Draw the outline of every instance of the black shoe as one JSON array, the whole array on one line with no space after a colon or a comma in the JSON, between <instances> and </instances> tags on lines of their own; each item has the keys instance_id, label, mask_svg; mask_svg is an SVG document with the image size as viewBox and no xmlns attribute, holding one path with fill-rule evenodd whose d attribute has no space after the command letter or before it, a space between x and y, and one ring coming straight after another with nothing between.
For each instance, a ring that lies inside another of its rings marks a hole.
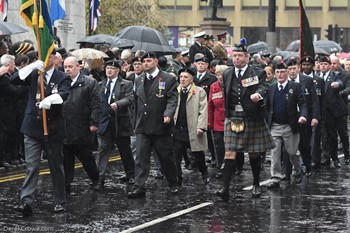
<instances>
[{"instance_id":1,"label":"black shoe","mask_svg":"<svg viewBox=\"0 0 350 233\"><path fill-rule=\"evenodd\" d=\"M133 178L129 178L128 180L128 184L134 184L135 183L135 179Z\"/></svg>"},{"instance_id":2,"label":"black shoe","mask_svg":"<svg viewBox=\"0 0 350 233\"><path fill-rule=\"evenodd\" d=\"M302 180L302 177L300 172L299 174L295 175L294 179L295 177L295 183L297 184L301 184Z\"/></svg>"},{"instance_id":3,"label":"black shoe","mask_svg":"<svg viewBox=\"0 0 350 233\"><path fill-rule=\"evenodd\" d=\"M215 168L216 166L216 161L215 160L211 160L211 166Z\"/></svg>"},{"instance_id":4,"label":"black shoe","mask_svg":"<svg viewBox=\"0 0 350 233\"><path fill-rule=\"evenodd\" d=\"M344 160L345 164L348 165L350 164L350 160L347 158L345 159Z\"/></svg>"},{"instance_id":5,"label":"black shoe","mask_svg":"<svg viewBox=\"0 0 350 233\"><path fill-rule=\"evenodd\" d=\"M66 211L65 207L64 206L60 204L56 204L54 208L54 212L57 213L61 213Z\"/></svg>"},{"instance_id":6,"label":"black shoe","mask_svg":"<svg viewBox=\"0 0 350 233\"><path fill-rule=\"evenodd\" d=\"M156 173L155 178L156 179L163 179L164 177L165 176L161 173L162 172L158 170Z\"/></svg>"},{"instance_id":7,"label":"black shoe","mask_svg":"<svg viewBox=\"0 0 350 233\"><path fill-rule=\"evenodd\" d=\"M274 181L270 183L265 186L269 189L275 189L280 188L280 184L278 182Z\"/></svg>"},{"instance_id":8,"label":"black shoe","mask_svg":"<svg viewBox=\"0 0 350 233\"><path fill-rule=\"evenodd\" d=\"M191 170L193 170L193 165L194 164L190 163L185 165L186 169Z\"/></svg>"},{"instance_id":9,"label":"black shoe","mask_svg":"<svg viewBox=\"0 0 350 233\"><path fill-rule=\"evenodd\" d=\"M22 158L20 158L18 159L19 163L20 164L24 164L25 162L26 161Z\"/></svg>"},{"instance_id":10,"label":"black shoe","mask_svg":"<svg viewBox=\"0 0 350 233\"><path fill-rule=\"evenodd\" d=\"M95 191L97 191L101 189L101 184L100 180L96 180L98 181L93 181L91 185L91 188Z\"/></svg>"},{"instance_id":11,"label":"black shoe","mask_svg":"<svg viewBox=\"0 0 350 233\"><path fill-rule=\"evenodd\" d=\"M100 177L99 181L100 183L100 187L103 188L105 184L105 178L104 177Z\"/></svg>"},{"instance_id":12,"label":"black shoe","mask_svg":"<svg viewBox=\"0 0 350 233\"><path fill-rule=\"evenodd\" d=\"M261 196L261 190L260 185L253 185L252 193L252 197L255 198L257 198Z\"/></svg>"},{"instance_id":13,"label":"black shoe","mask_svg":"<svg viewBox=\"0 0 350 233\"><path fill-rule=\"evenodd\" d=\"M208 174L202 174L202 179L204 184L208 184L210 181L209 176L208 178Z\"/></svg>"},{"instance_id":14,"label":"black shoe","mask_svg":"<svg viewBox=\"0 0 350 233\"><path fill-rule=\"evenodd\" d=\"M319 163L312 163L311 166L312 169L320 169L321 168L321 164Z\"/></svg>"},{"instance_id":15,"label":"black shoe","mask_svg":"<svg viewBox=\"0 0 350 233\"><path fill-rule=\"evenodd\" d=\"M334 166L337 168L340 168L340 164L339 160L335 160L334 162Z\"/></svg>"},{"instance_id":16,"label":"black shoe","mask_svg":"<svg viewBox=\"0 0 350 233\"><path fill-rule=\"evenodd\" d=\"M8 163L8 164L16 166L19 165L19 161L16 159L11 159L7 161Z\"/></svg>"},{"instance_id":17,"label":"black shoe","mask_svg":"<svg viewBox=\"0 0 350 233\"><path fill-rule=\"evenodd\" d=\"M310 177L312 174L312 172L310 171L306 171L305 175L308 177Z\"/></svg>"},{"instance_id":18,"label":"black shoe","mask_svg":"<svg viewBox=\"0 0 350 233\"><path fill-rule=\"evenodd\" d=\"M329 159L327 159L321 162L322 167L323 166L327 166L331 165L331 160Z\"/></svg>"},{"instance_id":19,"label":"black shoe","mask_svg":"<svg viewBox=\"0 0 350 233\"><path fill-rule=\"evenodd\" d=\"M222 199L222 200L227 201L228 201L230 196L229 191L228 189L224 188L221 189L217 191L216 190L216 195Z\"/></svg>"},{"instance_id":20,"label":"black shoe","mask_svg":"<svg viewBox=\"0 0 350 233\"><path fill-rule=\"evenodd\" d=\"M176 195L177 195L179 190L178 191L178 187L172 187L170 190L171 194Z\"/></svg>"},{"instance_id":21,"label":"black shoe","mask_svg":"<svg viewBox=\"0 0 350 233\"><path fill-rule=\"evenodd\" d=\"M243 173L243 168L237 168L237 175L239 175Z\"/></svg>"},{"instance_id":22,"label":"black shoe","mask_svg":"<svg viewBox=\"0 0 350 233\"><path fill-rule=\"evenodd\" d=\"M220 172L218 172L215 176L216 179L222 179L223 178L223 174Z\"/></svg>"},{"instance_id":23,"label":"black shoe","mask_svg":"<svg viewBox=\"0 0 350 233\"><path fill-rule=\"evenodd\" d=\"M0 167L4 167L6 169L10 168L12 166L10 164L4 161L3 161L1 162L0 163Z\"/></svg>"},{"instance_id":24,"label":"black shoe","mask_svg":"<svg viewBox=\"0 0 350 233\"><path fill-rule=\"evenodd\" d=\"M33 211L32 207L26 203L22 204L20 204L15 206L14 209L16 211L21 213L26 216L28 216L32 215Z\"/></svg>"},{"instance_id":25,"label":"black shoe","mask_svg":"<svg viewBox=\"0 0 350 233\"><path fill-rule=\"evenodd\" d=\"M281 179L281 181L287 181L291 180L290 175L283 175Z\"/></svg>"},{"instance_id":26,"label":"black shoe","mask_svg":"<svg viewBox=\"0 0 350 233\"><path fill-rule=\"evenodd\" d=\"M128 192L127 197L130 198L145 198L146 193L144 193L146 192L140 189L135 189L131 192Z\"/></svg>"}]
</instances>

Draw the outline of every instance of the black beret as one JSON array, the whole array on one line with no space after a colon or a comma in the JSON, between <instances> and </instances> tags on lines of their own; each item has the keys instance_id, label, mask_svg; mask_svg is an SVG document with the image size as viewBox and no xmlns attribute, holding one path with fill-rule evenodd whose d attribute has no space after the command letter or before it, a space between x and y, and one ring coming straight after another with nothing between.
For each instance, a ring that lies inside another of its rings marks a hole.
<instances>
[{"instance_id":1,"label":"black beret","mask_svg":"<svg viewBox=\"0 0 350 233\"><path fill-rule=\"evenodd\" d=\"M136 56L138 57L134 57L132 60L132 63L139 61L142 62L141 56Z\"/></svg>"},{"instance_id":2,"label":"black beret","mask_svg":"<svg viewBox=\"0 0 350 233\"><path fill-rule=\"evenodd\" d=\"M105 63L106 68L108 66L113 66L120 69L121 68L119 62L117 60L113 59L114 60L110 60Z\"/></svg>"},{"instance_id":3,"label":"black beret","mask_svg":"<svg viewBox=\"0 0 350 233\"><path fill-rule=\"evenodd\" d=\"M155 53L153 52L147 52L142 56L141 61L143 61L143 59L147 58L151 58L156 59L157 57Z\"/></svg>"},{"instance_id":4,"label":"black beret","mask_svg":"<svg viewBox=\"0 0 350 233\"><path fill-rule=\"evenodd\" d=\"M286 65L287 67L292 66L298 65L296 64L298 63L296 59L292 58L291 58L286 61Z\"/></svg>"},{"instance_id":5,"label":"black beret","mask_svg":"<svg viewBox=\"0 0 350 233\"><path fill-rule=\"evenodd\" d=\"M309 56L304 56L300 61L301 65L303 62L309 62L313 64L315 63L315 59L313 57Z\"/></svg>"},{"instance_id":6,"label":"black beret","mask_svg":"<svg viewBox=\"0 0 350 233\"><path fill-rule=\"evenodd\" d=\"M245 37L244 39L243 37L240 41L240 43L238 44L235 43L233 47L232 51L239 52L247 52L246 41Z\"/></svg>"},{"instance_id":7,"label":"black beret","mask_svg":"<svg viewBox=\"0 0 350 233\"><path fill-rule=\"evenodd\" d=\"M318 59L319 62L329 62L327 63L331 64L331 61L329 57L327 56L319 56Z\"/></svg>"},{"instance_id":8,"label":"black beret","mask_svg":"<svg viewBox=\"0 0 350 233\"><path fill-rule=\"evenodd\" d=\"M287 65L286 67L285 63L281 62L282 63L275 64L275 69L274 67L275 70L280 69L287 69Z\"/></svg>"},{"instance_id":9,"label":"black beret","mask_svg":"<svg viewBox=\"0 0 350 233\"><path fill-rule=\"evenodd\" d=\"M178 71L178 73L179 77L182 72L186 72L192 75L193 76L197 75L195 74L197 73L190 68L184 67L186 68L183 68Z\"/></svg>"}]
</instances>

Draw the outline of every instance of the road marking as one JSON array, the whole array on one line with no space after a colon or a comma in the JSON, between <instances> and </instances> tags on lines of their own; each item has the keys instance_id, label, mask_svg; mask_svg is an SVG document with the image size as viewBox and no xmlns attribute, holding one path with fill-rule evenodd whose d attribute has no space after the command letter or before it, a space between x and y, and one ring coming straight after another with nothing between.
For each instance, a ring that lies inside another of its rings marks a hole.
<instances>
[{"instance_id":1,"label":"road marking","mask_svg":"<svg viewBox=\"0 0 350 233\"><path fill-rule=\"evenodd\" d=\"M272 180L270 179L268 180L267 180L260 182L260 186L268 184L272 182ZM249 186L244 188L241 190L247 191L252 190L253 186ZM338 154L338 158L340 158L344 157L344 154L340 154L339 156Z\"/></svg>"},{"instance_id":2,"label":"road marking","mask_svg":"<svg viewBox=\"0 0 350 233\"><path fill-rule=\"evenodd\" d=\"M129 233L137 231L151 226L165 221L171 219L188 213L193 211L213 204L212 202L206 202L201 204L200 204L187 209L182 210L172 214L159 218L146 223L140 225L120 232L121 233Z\"/></svg>"},{"instance_id":3,"label":"road marking","mask_svg":"<svg viewBox=\"0 0 350 233\"><path fill-rule=\"evenodd\" d=\"M19 173L21 174L17 174L1 177L0 178L0 183L3 183L12 181L22 179L26 178L25 177L25 173ZM39 175L46 175L50 174L50 170L48 169L43 169L39 171ZM121 160L121 157L119 156L111 156L109 160L109 162L117 161ZM75 169L81 168L82 166L82 164L80 163L76 163L75 165Z\"/></svg>"}]
</instances>

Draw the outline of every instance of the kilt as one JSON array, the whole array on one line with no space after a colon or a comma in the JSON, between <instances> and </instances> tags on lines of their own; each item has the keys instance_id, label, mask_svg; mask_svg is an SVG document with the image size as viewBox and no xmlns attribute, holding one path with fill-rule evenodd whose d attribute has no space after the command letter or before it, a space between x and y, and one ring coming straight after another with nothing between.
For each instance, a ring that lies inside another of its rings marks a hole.
<instances>
[{"instance_id":1,"label":"kilt","mask_svg":"<svg viewBox=\"0 0 350 233\"><path fill-rule=\"evenodd\" d=\"M245 119L245 130L241 133L236 133L232 132L230 124L230 119L226 118L225 121L225 132L224 130L225 149L226 151L245 152L251 153L254 152L266 152L270 150L275 147L275 144L272 137L265 120L257 121L249 121Z\"/></svg>"}]
</instances>

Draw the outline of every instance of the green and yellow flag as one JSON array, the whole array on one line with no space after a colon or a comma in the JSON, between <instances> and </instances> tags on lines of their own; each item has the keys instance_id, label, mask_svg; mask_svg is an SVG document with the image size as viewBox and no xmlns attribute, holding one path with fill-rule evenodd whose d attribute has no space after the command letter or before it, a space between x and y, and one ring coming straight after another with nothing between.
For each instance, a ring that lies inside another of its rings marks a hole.
<instances>
[{"instance_id":1,"label":"green and yellow flag","mask_svg":"<svg viewBox=\"0 0 350 233\"><path fill-rule=\"evenodd\" d=\"M20 10L20 14L25 21L27 26L32 27L34 31L39 46L40 43L40 49L38 45L39 59L45 62L45 68L46 66L50 55L54 49L54 41L50 17L47 4L45 0L22 0L22 4Z\"/></svg>"}]
</instances>

